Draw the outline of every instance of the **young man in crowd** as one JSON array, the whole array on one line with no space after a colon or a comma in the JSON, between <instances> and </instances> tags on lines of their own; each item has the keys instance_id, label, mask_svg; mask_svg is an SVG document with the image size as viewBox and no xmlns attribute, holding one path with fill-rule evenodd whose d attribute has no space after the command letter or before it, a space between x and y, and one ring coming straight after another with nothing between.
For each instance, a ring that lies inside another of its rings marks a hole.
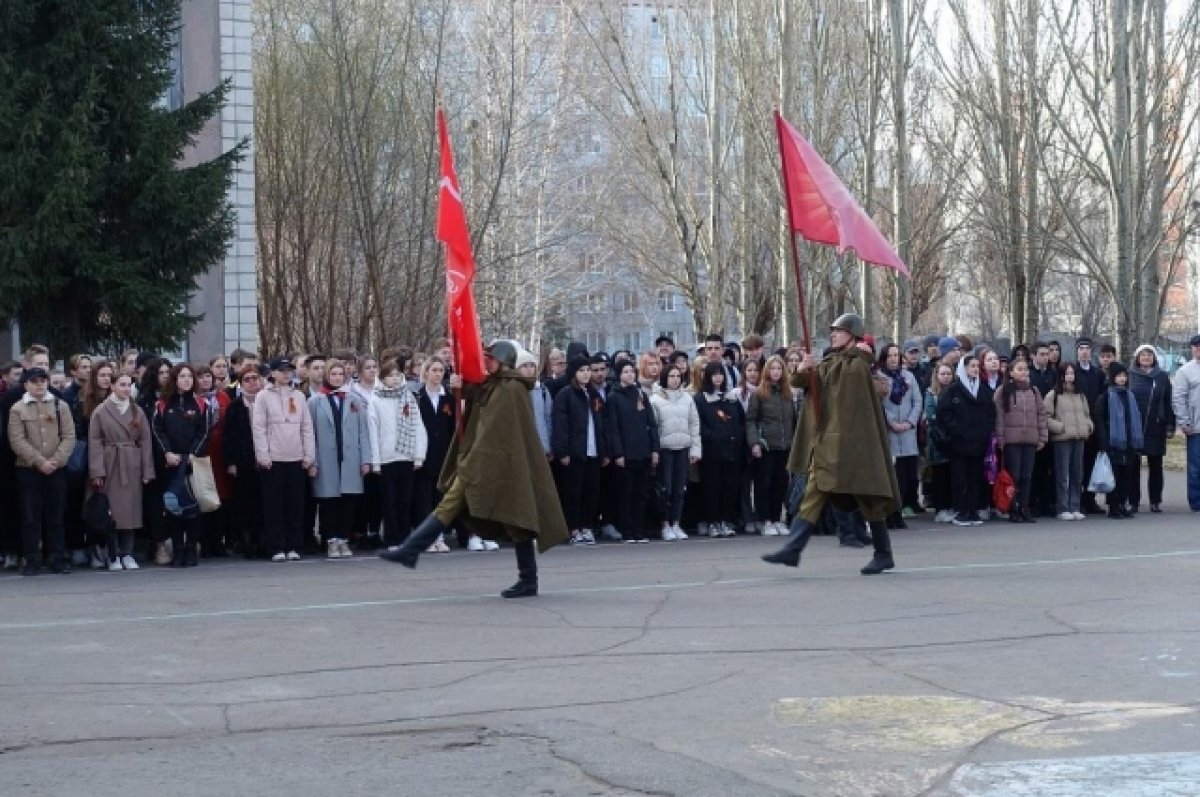
<instances>
[{"instance_id":1,"label":"young man in crowd","mask_svg":"<svg viewBox=\"0 0 1200 797\"><path fill-rule=\"evenodd\" d=\"M741 362L743 369L746 363L753 361L757 363L761 368L765 362L764 352L765 348L765 340L759 335L753 333L746 336L743 340L741 344L742 355Z\"/></svg>"},{"instance_id":2,"label":"young man in crowd","mask_svg":"<svg viewBox=\"0 0 1200 797\"><path fill-rule=\"evenodd\" d=\"M324 382L327 363L327 357L323 354L310 354L307 359L307 381L300 389L308 396L319 395Z\"/></svg>"},{"instance_id":3,"label":"young man in crowd","mask_svg":"<svg viewBox=\"0 0 1200 797\"><path fill-rule=\"evenodd\" d=\"M1054 478L1054 465L1055 453L1053 445L1045 445L1035 453L1032 481L1031 504L1031 512L1046 517L1054 517L1057 513L1057 494ZM1050 354L1049 345L1043 341L1037 341L1031 346L1033 360L1030 370L1030 382L1043 399L1057 387L1057 371L1049 364Z\"/></svg>"},{"instance_id":4,"label":"young man in crowd","mask_svg":"<svg viewBox=\"0 0 1200 797\"><path fill-rule=\"evenodd\" d=\"M655 347L659 357L662 360L664 368L668 364L672 355L675 351L675 344L672 338L664 335L657 338L655 342Z\"/></svg>"},{"instance_id":5,"label":"young man in crowd","mask_svg":"<svg viewBox=\"0 0 1200 797\"><path fill-rule=\"evenodd\" d=\"M25 394L9 411L7 437L15 459L17 487L20 493L24 562L23 575L38 575L42 555L41 546L44 541L52 570L57 573L70 573L70 563L66 557L64 517L67 487L67 473L65 467L74 446L75 430L69 407L49 392L49 374L42 367L30 367L23 374Z\"/></svg>"},{"instance_id":6,"label":"young man in crowd","mask_svg":"<svg viewBox=\"0 0 1200 797\"><path fill-rule=\"evenodd\" d=\"M1094 407L1105 383L1105 375L1092 360L1093 342L1090 337L1080 337L1076 343L1076 390L1085 395L1089 407ZM1095 462L1097 452L1094 437L1089 437L1085 442L1084 450L1083 477L1085 488ZM1105 514L1105 510L1098 506L1095 493L1084 489L1081 508L1085 514Z\"/></svg>"}]
</instances>

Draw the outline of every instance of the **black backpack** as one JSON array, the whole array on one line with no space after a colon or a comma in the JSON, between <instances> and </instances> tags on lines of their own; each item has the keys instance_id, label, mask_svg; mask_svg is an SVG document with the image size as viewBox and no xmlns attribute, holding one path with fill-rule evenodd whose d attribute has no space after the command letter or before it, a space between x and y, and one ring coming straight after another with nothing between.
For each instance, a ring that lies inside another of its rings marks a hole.
<instances>
[{"instance_id":1,"label":"black backpack","mask_svg":"<svg viewBox=\"0 0 1200 797\"><path fill-rule=\"evenodd\" d=\"M101 492L93 492L85 503L83 517L87 530L90 534L101 535L111 533L115 528L115 522L112 515L110 503L106 495Z\"/></svg>"}]
</instances>

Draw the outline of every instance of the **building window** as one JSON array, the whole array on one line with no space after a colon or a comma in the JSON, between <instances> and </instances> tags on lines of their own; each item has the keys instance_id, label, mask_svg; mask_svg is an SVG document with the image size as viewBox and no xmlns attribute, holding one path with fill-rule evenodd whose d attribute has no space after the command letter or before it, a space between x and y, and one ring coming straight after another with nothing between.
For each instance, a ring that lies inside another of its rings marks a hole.
<instances>
[{"instance_id":1,"label":"building window","mask_svg":"<svg viewBox=\"0 0 1200 797\"><path fill-rule=\"evenodd\" d=\"M676 304L676 296L671 290L659 290L657 295L658 309L662 312L673 312L677 309Z\"/></svg>"},{"instance_id":2,"label":"building window","mask_svg":"<svg viewBox=\"0 0 1200 797\"><path fill-rule=\"evenodd\" d=\"M604 307L604 298L603 294L596 292L588 292L585 297L585 310L592 313L598 313L603 311Z\"/></svg>"},{"instance_id":3,"label":"building window","mask_svg":"<svg viewBox=\"0 0 1200 797\"><path fill-rule=\"evenodd\" d=\"M656 55L651 57L650 66L651 77L658 78L664 78L668 76L667 61L666 56L662 55Z\"/></svg>"},{"instance_id":4,"label":"building window","mask_svg":"<svg viewBox=\"0 0 1200 797\"><path fill-rule=\"evenodd\" d=\"M586 273L599 274L601 270L597 253L586 253L581 258L581 270Z\"/></svg>"},{"instance_id":5,"label":"building window","mask_svg":"<svg viewBox=\"0 0 1200 797\"><path fill-rule=\"evenodd\" d=\"M635 303L635 298L633 293L629 291L613 294L612 301L613 310L620 312L628 312L634 309Z\"/></svg>"}]
</instances>

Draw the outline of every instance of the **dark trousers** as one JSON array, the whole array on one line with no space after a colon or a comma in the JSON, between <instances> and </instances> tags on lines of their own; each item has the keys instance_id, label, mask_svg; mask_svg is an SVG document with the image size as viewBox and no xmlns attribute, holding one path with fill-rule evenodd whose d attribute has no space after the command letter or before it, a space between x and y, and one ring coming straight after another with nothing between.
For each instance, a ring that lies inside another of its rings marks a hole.
<instances>
[{"instance_id":1,"label":"dark trousers","mask_svg":"<svg viewBox=\"0 0 1200 797\"><path fill-rule=\"evenodd\" d=\"M94 544L105 544L105 535L88 541L82 515L82 510L85 498L85 480L86 474L66 472L67 482L64 512L65 548L70 551L82 549L89 543Z\"/></svg>"},{"instance_id":2,"label":"dark trousers","mask_svg":"<svg viewBox=\"0 0 1200 797\"><path fill-rule=\"evenodd\" d=\"M895 457L894 466L901 498L901 507L908 507L914 509L920 508L918 495L919 485L919 455Z\"/></svg>"},{"instance_id":3,"label":"dark trousers","mask_svg":"<svg viewBox=\"0 0 1200 797\"><path fill-rule=\"evenodd\" d=\"M1128 454L1116 454L1110 453L1110 459L1114 476L1115 487L1108 495L1106 502L1110 512L1126 507L1129 501L1133 483L1138 477L1138 458Z\"/></svg>"},{"instance_id":4,"label":"dark trousers","mask_svg":"<svg viewBox=\"0 0 1200 797\"><path fill-rule=\"evenodd\" d=\"M644 521L649 490L649 461L626 461L624 467L617 467L615 472L617 484L616 515L618 529L625 539L646 539Z\"/></svg>"},{"instance_id":5,"label":"dark trousers","mask_svg":"<svg viewBox=\"0 0 1200 797\"><path fill-rule=\"evenodd\" d=\"M232 521L235 533L241 542L244 553L249 557L263 552L263 496L261 474L256 468L244 468L239 468L234 484Z\"/></svg>"},{"instance_id":6,"label":"dark trousers","mask_svg":"<svg viewBox=\"0 0 1200 797\"><path fill-rule=\"evenodd\" d=\"M663 501L663 520L668 523L679 523L682 517L689 467L689 449L672 450L664 448L660 453L658 473L660 494Z\"/></svg>"},{"instance_id":7,"label":"dark trousers","mask_svg":"<svg viewBox=\"0 0 1200 797\"><path fill-rule=\"evenodd\" d=\"M710 524L725 523L733 524L736 514L737 492L739 481L737 461L721 461L707 458L700 461L701 489L703 500L703 521ZM782 507L782 495L778 506ZM776 518L779 511L777 507Z\"/></svg>"},{"instance_id":8,"label":"dark trousers","mask_svg":"<svg viewBox=\"0 0 1200 797\"><path fill-rule=\"evenodd\" d=\"M1164 485L1163 456L1146 455L1145 459L1147 463L1148 477L1148 496L1150 505L1161 504ZM1131 507L1137 507L1141 502L1142 495L1141 488L1141 456L1135 456L1132 465L1133 472L1131 480L1128 500Z\"/></svg>"},{"instance_id":9,"label":"dark trousers","mask_svg":"<svg viewBox=\"0 0 1200 797\"><path fill-rule=\"evenodd\" d=\"M755 476L755 503L757 519L761 522L778 522L782 511L788 483L787 463L790 451L786 450L771 450L763 452L762 456L758 461L758 467Z\"/></svg>"},{"instance_id":10,"label":"dark trousers","mask_svg":"<svg viewBox=\"0 0 1200 797\"><path fill-rule=\"evenodd\" d=\"M22 556L23 548L19 499L20 491L16 489L17 485L16 470L10 462L0 467L0 506L8 508L8 512L0 513L0 553L13 556Z\"/></svg>"},{"instance_id":11,"label":"dark trousers","mask_svg":"<svg viewBox=\"0 0 1200 797\"><path fill-rule=\"evenodd\" d=\"M48 476L32 468L17 467L16 471L18 488L21 494L21 508L23 547L26 564L38 565L42 558L38 547L43 543L52 563L57 566L65 563L65 548L64 507L67 483L67 473L61 468Z\"/></svg>"},{"instance_id":12,"label":"dark trousers","mask_svg":"<svg viewBox=\"0 0 1200 797\"><path fill-rule=\"evenodd\" d=\"M951 459L951 488L953 496L953 507L959 517L971 517L978 508L980 484L983 480L983 457L964 457L955 455Z\"/></svg>"},{"instance_id":13,"label":"dark trousers","mask_svg":"<svg viewBox=\"0 0 1200 797\"><path fill-rule=\"evenodd\" d=\"M167 513L165 523L167 531L171 540L175 565L187 565L194 564L197 556L197 546L200 541L202 526L202 516L185 518Z\"/></svg>"},{"instance_id":14,"label":"dark trousers","mask_svg":"<svg viewBox=\"0 0 1200 797\"><path fill-rule=\"evenodd\" d=\"M757 481L760 460L748 459L743 459L742 465L739 470L740 474L739 485L739 502L738 523L746 527L757 519L757 515L752 498L752 491Z\"/></svg>"},{"instance_id":15,"label":"dark trousers","mask_svg":"<svg viewBox=\"0 0 1200 797\"><path fill-rule=\"evenodd\" d=\"M118 559L125 556L131 556L136 532L133 530L119 530L107 533L107 542L108 554L110 561Z\"/></svg>"},{"instance_id":16,"label":"dark trousers","mask_svg":"<svg viewBox=\"0 0 1200 797\"><path fill-rule=\"evenodd\" d=\"M379 533L383 522L383 509L381 479L380 474L370 473L363 477L364 492L361 500L358 504L358 513L354 531L360 534ZM328 539L328 535L323 534L324 538Z\"/></svg>"},{"instance_id":17,"label":"dark trousers","mask_svg":"<svg viewBox=\"0 0 1200 797\"><path fill-rule=\"evenodd\" d=\"M617 524L617 512L616 508L618 476L616 472L617 468L615 464L610 462L608 466L601 467L598 473L597 487L599 491L597 505L599 519L598 524Z\"/></svg>"},{"instance_id":18,"label":"dark trousers","mask_svg":"<svg viewBox=\"0 0 1200 797\"><path fill-rule=\"evenodd\" d=\"M1097 452L1093 438L1089 437L1084 443L1083 464L1083 480L1082 503L1083 511L1094 510L1098 507L1096 494L1086 489L1094 467Z\"/></svg>"},{"instance_id":19,"label":"dark trousers","mask_svg":"<svg viewBox=\"0 0 1200 797\"><path fill-rule=\"evenodd\" d=\"M928 483L926 496L933 509L940 511L950 509L954 506L951 484L951 466L949 462L931 465L930 471L931 475Z\"/></svg>"},{"instance_id":20,"label":"dark trousers","mask_svg":"<svg viewBox=\"0 0 1200 797\"><path fill-rule=\"evenodd\" d=\"M274 462L271 468L261 472L263 488L263 506L264 512L266 545L270 553L299 551L303 545L303 525L306 475L300 462Z\"/></svg>"},{"instance_id":21,"label":"dark trousers","mask_svg":"<svg viewBox=\"0 0 1200 797\"><path fill-rule=\"evenodd\" d=\"M414 463L410 461L399 461L382 464L380 478L384 538L388 545L399 544L405 540L412 529L413 517L415 478Z\"/></svg>"},{"instance_id":22,"label":"dark trousers","mask_svg":"<svg viewBox=\"0 0 1200 797\"><path fill-rule=\"evenodd\" d=\"M560 469L559 495L568 529L572 531L589 528L596 519L599 495L600 459L594 458L571 458L570 463Z\"/></svg>"},{"instance_id":23,"label":"dark trousers","mask_svg":"<svg viewBox=\"0 0 1200 797\"><path fill-rule=\"evenodd\" d=\"M1004 446L1003 451L1005 468L1012 478L1016 489L1015 500L1018 507L1027 512L1031 510L1031 486L1036 450L1036 445L1030 444L1009 444Z\"/></svg>"},{"instance_id":24,"label":"dark trousers","mask_svg":"<svg viewBox=\"0 0 1200 797\"><path fill-rule=\"evenodd\" d=\"M349 540L352 532L357 510L361 496L354 494L344 494L334 498L317 499L317 503L321 530L323 539L327 542L332 539Z\"/></svg>"},{"instance_id":25,"label":"dark trousers","mask_svg":"<svg viewBox=\"0 0 1200 797\"><path fill-rule=\"evenodd\" d=\"M1035 453L1031 486L1030 509L1038 513L1048 515L1054 515L1057 501L1054 472L1055 468L1055 453L1053 445L1048 444Z\"/></svg>"},{"instance_id":26,"label":"dark trousers","mask_svg":"<svg viewBox=\"0 0 1200 797\"><path fill-rule=\"evenodd\" d=\"M145 485L142 493L143 515L143 527L152 542L159 543L164 542L168 537L165 521L165 512L163 502L164 484L168 477L164 475L158 477L149 484Z\"/></svg>"}]
</instances>

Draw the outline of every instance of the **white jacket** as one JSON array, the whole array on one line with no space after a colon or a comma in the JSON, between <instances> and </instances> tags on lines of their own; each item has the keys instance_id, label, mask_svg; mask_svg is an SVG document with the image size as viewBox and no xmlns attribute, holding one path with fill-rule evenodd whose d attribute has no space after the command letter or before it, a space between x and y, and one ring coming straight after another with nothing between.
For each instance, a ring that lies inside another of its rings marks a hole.
<instances>
[{"instance_id":1,"label":"white jacket","mask_svg":"<svg viewBox=\"0 0 1200 797\"><path fill-rule=\"evenodd\" d=\"M428 438L416 397L406 388L394 390L378 388L370 402L368 412L371 435L371 466L377 470L384 464L411 460L416 467L423 465L427 451Z\"/></svg>"},{"instance_id":2,"label":"white jacket","mask_svg":"<svg viewBox=\"0 0 1200 797\"><path fill-rule=\"evenodd\" d=\"M694 398L684 390L668 390L651 396L651 402L659 427L660 448L671 450L689 449L689 456L699 458L701 453L700 421Z\"/></svg>"},{"instance_id":3,"label":"white jacket","mask_svg":"<svg viewBox=\"0 0 1200 797\"><path fill-rule=\"evenodd\" d=\"M1200 361L1191 360L1179 368L1172 380L1172 407L1178 426L1189 426L1193 429L1200 429Z\"/></svg>"}]
</instances>

